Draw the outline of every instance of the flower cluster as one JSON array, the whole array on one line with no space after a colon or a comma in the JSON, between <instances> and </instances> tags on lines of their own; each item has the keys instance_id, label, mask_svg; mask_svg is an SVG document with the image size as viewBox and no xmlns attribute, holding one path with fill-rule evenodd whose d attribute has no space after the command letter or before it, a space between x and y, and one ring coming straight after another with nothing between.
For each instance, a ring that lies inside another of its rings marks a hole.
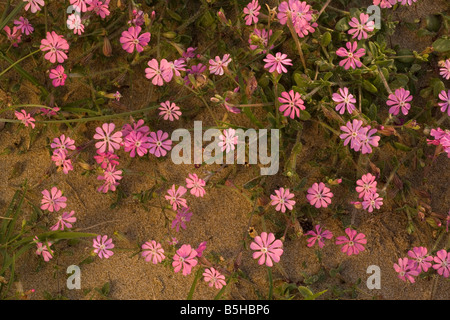
<instances>
[{"instance_id":1,"label":"flower cluster","mask_svg":"<svg viewBox=\"0 0 450 320\"><path fill-rule=\"evenodd\" d=\"M310 33L315 33L315 28L319 25L313 21L313 15L314 13L310 5L308 5L305 1L293 0L287 1L282 1L278 7L277 19L278 17L280 24L285 25L291 23L294 29L298 36L302 38L306 36Z\"/></svg>"},{"instance_id":2,"label":"flower cluster","mask_svg":"<svg viewBox=\"0 0 450 320\"><path fill-rule=\"evenodd\" d=\"M336 238L335 245L343 245L341 251L349 256L352 255L356 255L365 250L364 244L367 244L367 239L363 233L358 233L357 231L350 228L346 228L345 232L348 236L340 236ZM319 248L323 248L325 245L324 239L331 240L333 236L332 232L328 230L323 230L322 226L316 225L314 229L307 232L306 235L310 237L307 240L308 244L306 245L309 247L313 247L317 241Z\"/></svg>"},{"instance_id":3,"label":"flower cluster","mask_svg":"<svg viewBox=\"0 0 450 320\"><path fill-rule=\"evenodd\" d=\"M362 120L353 119L352 123L349 120L345 126L341 126L340 129L345 132L339 136L344 140L344 145L350 144L350 148L357 152L361 151L363 154L370 153L373 151L372 147L378 147L378 143L381 137L377 136L373 136L377 131L377 129L371 129L371 125L362 128L363 122Z\"/></svg>"},{"instance_id":4,"label":"flower cluster","mask_svg":"<svg viewBox=\"0 0 450 320\"><path fill-rule=\"evenodd\" d=\"M443 149L447 154L449 159L450 157L450 130L444 130L440 128L436 128L438 129L431 129L430 134L430 135L435 138L433 140L427 139L427 143L429 144L436 145L438 148L436 152L438 155Z\"/></svg>"},{"instance_id":5,"label":"flower cluster","mask_svg":"<svg viewBox=\"0 0 450 320\"><path fill-rule=\"evenodd\" d=\"M357 185L356 190L359 194L358 197L363 199L361 204L364 210L366 210L369 212L373 212L374 208L379 209L383 204L383 198L378 195L377 190L377 183L375 180L376 177L369 173L368 173L360 177L362 178L356 181Z\"/></svg>"}]
</instances>

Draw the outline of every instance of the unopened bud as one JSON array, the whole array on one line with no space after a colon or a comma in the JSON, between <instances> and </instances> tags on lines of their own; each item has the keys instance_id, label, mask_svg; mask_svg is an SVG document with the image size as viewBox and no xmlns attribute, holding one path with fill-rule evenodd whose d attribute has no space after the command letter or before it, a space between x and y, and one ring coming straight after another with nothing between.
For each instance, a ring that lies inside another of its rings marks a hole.
<instances>
[{"instance_id":1,"label":"unopened bud","mask_svg":"<svg viewBox=\"0 0 450 320\"><path fill-rule=\"evenodd\" d=\"M107 38L109 37L104 37L103 46L103 54L107 57L113 56L112 55L112 47L109 39Z\"/></svg>"}]
</instances>

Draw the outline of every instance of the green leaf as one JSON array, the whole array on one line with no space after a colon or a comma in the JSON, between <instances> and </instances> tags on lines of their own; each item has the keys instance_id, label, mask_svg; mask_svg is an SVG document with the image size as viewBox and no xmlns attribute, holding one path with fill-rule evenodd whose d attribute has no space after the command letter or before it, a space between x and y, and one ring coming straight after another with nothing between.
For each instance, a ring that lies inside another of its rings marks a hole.
<instances>
[{"instance_id":1,"label":"green leaf","mask_svg":"<svg viewBox=\"0 0 450 320\"><path fill-rule=\"evenodd\" d=\"M411 151L412 149L412 148L405 145L397 142L393 142L394 147L399 150L404 151Z\"/></svg>"},{"instance_id":2,"label":"green leaf","mask_svg":"<svg viewBox=\"0 0 450 320\"><path fill-rule=\"evenodd\" d=\"M450 39L446 39L440 38L441 39L437 39L434 43L433 41L432 47L433 47L435 51L440 52L445 52L450 51Z\"/></svg>"},{"instance_id":3,"label":"green leaf","mask_svg":"<svg viewBox=\"0 0 450 320\"><path fill-rule=\"evenodd\" d=\"M278 30L274 32L271 37L268 43L268 47L269 47L274 44L277 39L283 34L283 30Z\"/></svg>"},{"instance_id":4,"label":"green leaf","mask_svg":"<svg viewBox=\"0 0 450 320\"><path fill-rule=\"evenodd\" d=\"M299 119L305 121L306 121L310 119L311 119L311 114L305 110L300 110L300 114Z\"/></svg>"},{"instance_id":5,"label":"green leaf","mask_svg":"<svg viewBox=\"0 0 450 320\"><path fill-rule=\"evenodd\" d=\"M336 23L335 28L338 31L347 31L349 28L349 19L346 17L345 17L341 19Z\"/></svg>"},{"instance_id":6,"label":"green leaf","mask_svg":"<svg viewBox=\"0 0 450 320\"><path fill-rule=\"evenodd\" d=\"M376 92L377 94L378 90L372 83L367 80L364 80L363 84L363 88L368 91L375 94Z\"/></svg>"},{"instance_id":7,"label":"green leaf","mask_svg":"<svg viewBox=\"0 0 450 320\"><path fill-rule=\"evenodd\" d=\"M321 41L321 45L325 47L326 47L330 44L332 39L331 34L331 33L327 31L328 32L325 32L322 36Z\"/></svg>"}]
</instances>

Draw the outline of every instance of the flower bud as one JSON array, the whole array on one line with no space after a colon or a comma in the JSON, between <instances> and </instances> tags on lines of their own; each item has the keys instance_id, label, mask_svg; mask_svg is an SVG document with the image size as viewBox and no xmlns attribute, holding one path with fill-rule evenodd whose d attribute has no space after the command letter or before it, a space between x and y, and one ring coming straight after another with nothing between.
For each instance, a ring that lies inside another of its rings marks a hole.
<instances>
[{"instance_id":1,"label":"flower bud","mask_svg":"<svg viewBox=\"0 0 450 320\"><path fill-rule=\"evenodd\" d=\"M109 37L104 37L103 46L103 54L107 57L113 56L112 55L112 47L110 42L108 38Z\"/></svg>"}]
</instances>

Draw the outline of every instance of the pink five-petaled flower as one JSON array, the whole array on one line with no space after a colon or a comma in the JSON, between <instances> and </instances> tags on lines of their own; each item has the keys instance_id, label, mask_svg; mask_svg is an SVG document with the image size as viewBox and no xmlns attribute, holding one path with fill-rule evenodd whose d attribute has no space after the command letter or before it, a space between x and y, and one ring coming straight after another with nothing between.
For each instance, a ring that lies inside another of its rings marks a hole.
<instances>
[{"instance_id":1,"label":"pink five-petaled flower","mask_svg":"<svg viewBox=\"0 0 450 320\"><path fill-rule=\"evenodd\" d=\"M285 65L289 65L292 66L292 60L287 58L287 55L279 52L278 51L274 57L272 54L268 54L265 59L262 60L267 63L264 66L265 70L266 69L271 73L276 71L278 74L287 73L287 68L286 70Z\"/></svg>"},{"instance_id":2,"label":"pink five-petaled flower","mask_svg":"<svg viewBox=\"0 0 450 320\"><path fill-rule=\"evenodd\" d=\"M8 40L10 41L13 47L18 47L18 45L21 41L21 37L22 35L20 30L18 27L14 26L12 30L11 30L9 26L6 26L2 29L6 32Z\"/></svg>"},{"instance_id":3,"label":"pink five-petaled flower","mask_svg":"<svg viewBox=\"0 0 450 320\"><path fill-rule=\"evenodd\" d=\"M186 63L184 59L182 58L181 58L169 63L169 65L170 65L174 75L178 77L181 76L180 70L181 71L186 71Z\"/></svg>"},{"instance_id":4,"label":"pink five-petaled flower","mask_svg":"<svg viewBox=\"0 0 450 320\"><path fill-rule=\"evenodd\" d=\"M56 224L50 228L50 230L55 231L59 229L59 230L63 230L66 228L70 229L71 227L72 229L72 223L76 222L76 217L73 217L74 213L76 213L72 210L69 214L69 212L63 212L63 214L62 215L58 217L58 220Z\"/></svg>"},{"instance_id":5,"label":"pink five-petaled flower","mask_svg":"<svg viewBox=\"0 0 450 320\"><path fill-rule=\"evenodd\" d=\"M246 25L250 25L258 22L258 16L260 12L261 7L258 2L258 0L253 0L243 9L244 15L245 13L245 18L244 18Z\"/></svg>"},{"instance_id":6,"label":"pink five-petaled flower","mask_svg":"<svg viewBox=\"0 0 450 320\"><path fill-rule=\"evenodd\" d=\"M341 57L346 57L344 60L340 61L339 65L344 67L345 70L348 70L351 66L351 68L356 69L356 67L361 67L362 65L361 61L359 59L363 56L365 55L365 49L361 48L356 51L358 43L356 42L350 43L352 42L347 42L346 45L347 49L343 48L345 47L340 47L336 52L337 55Z\"/></svg>"},{"instance_id":7,"label":"pink five-petaled flower","mask_svg":"<svg viewBox=\"0 0 450 320\"><path fill-rule=\"evenodd\" d=\"M200 243L197 249L195 249L197 253L197 257L202 257L203 252L206 248L206 246L207 242L205 241Z\"/></svg>"},{"instance_id":8,"label":"pink five-petaled flower","mask_svg":"<svg viewBox=\"0 0 450 320\"><path fill-rule=\"evenodd\" d=\"M438 274L443 276L446 278L448 278L450 274L450 252L447 253L447 251L443 249L436 253L436 255L434 258L434 262L437 263L433 265L433 268L438 271L437 272Z\"/></svg>"},{"instance_id":9,"label":"pink five-petaled flower","mask_svg":"<svg viewBox=\"0 0 450 320\"><path fill-rule=\"evenodd\" d=\"M368 210L368 212L372 212L374 208L379 209L380 209L381 205L383 205L383 198L380 197L378 193L371 193L373 194L366 195L362 203L363 209Z\"/></svg>"},{"instance_id":10,"label":"pink five-petaled flower","mask_svg":"<svg viewBox=\"0 0 450 320\"><path fill-rule=\"evenodd\" d=\"M197 197L202 197L204 196L206 192L204 188L203 188L206 184L206 182L198 177L196 173L192 174L189 173L188 178L186 178L186 188L191 189L190 192L191 194Z\"/></svg>"},{"instance_id":11,"label":"pink five-petaled flower","mask_svg":"<svg viewBox=\"0 0 450 320\"><path fill-rule=\"evenodd\" d=\"M330 239L334 236L333 235L331 231L327 230L322 231L322 227L320 225L316 225L315 227L315 231L313 230L308 231L305 235L310 236L307 240L308 243L307 246L310 247L314 246L315 243L318 242L319 248L323 248L325 244L323 239Z\"/></svg>"},{"instance_id":12,"label":"pink five-petaled flower","mask_svg":"<svg viewBox=\"0 0 450 320\"><path fill-rule=\"evenodd\" d=\"M393 266L395 270L398 274L398 278L399 278L405 282L409 280L412 283L416 282L415 281L414 277L419 275L420 272L416 269L415 262L406 257L404 258L399 258L398 263Z\"/></svg>"},{"instance_id":13,"label":"pink five-petaled flower","mask_svg":"<svg viewBox=\"0 0 450 320\"><path fill-rule=\"evenodd\" d=\"M150 132L150 128L148 126L144 125L145 121L141 119L136 122L135 121L132 117L132 123L130 124L125 124L122 128L122 138L125 139L127 135L131 133L133 131L140 132L144 134L146 134Z\"/></svg>"},{"instance_id":14,"label":"pink five-petaled flower","mask_svg":"<svg viewBox=\"0 0 450 320\"><path fill-rule=\"evenodd\" d=\"M34 13L41 10L40 6L44 6L45 5L44 0L23 0L24 2L28 2L27 3L25 6L25 11L28 11L31 7L31 12Z\"/></svg>"},{"instance_id":15,"label":"pink five-petaled flower","mask_svg":"<svg viewBox=\"0 0 450 320\"><path fill-rule=\"evenodd\" d=\"M219 56L216 56L214 60L212 59L209 60L209 71L213 74L218 75L222 75L224 74L224 70L223 68L228 66L228 65L232 60L229 54L225 54L221 60Z\"/></svg>"},{"instance_id":16,"label":"pink five-petaled flower","mask_svg":"<svg viewBox=\"0 0 450 320\"><path fill-rule=\"evenodd\" d=\"M148 140L150 144L149 152L157 157L165 156L167 153L167 151L171 150L172 141L169 137L168 133L161 131L163 130L159 130L155 133L156 132L151 132Z\"/></svg>"},{"instance_id":17,"label":"pink five-petaled flower","mask_svg":"<svg viewBox=\"0 0 450 320\"><path fill-rule=\"evenodd\" d=\"M318 183L314 183L311 188L310 187L307 191L308 193L306 197L310 204L318 208L322 207L326 208L330 203L331 205L331 198L333 197L333 193L331 193L329 188L325 186L326 185L322 182Z\"/></svg>"},{"instance_id":18,"label":"pink five-petaled flower","mask_svg":"<svg viewBox=\"0 0 450 320\"><path fill-rule=\"evenodd\" d=\"M397 2L398 4L398 0L373 0L373 4L377 6L380 5L381 8L390 8L396 4Z\"/></svg>"},{"instance_id":19,"label":"pink five-petaled flower","mask_svg":"<svg viewBox=\"0 0 450 320\"><path fill-rule=\"evenodd\" d=\"M153 85L163 86L164 82L170 82L173 76L173 72L172 68L170 64L166 59L162 59L159 65L156 59L151 59L148 63L149 68L145 68L146 78L152 80Z\"/></svg>"},{"instance_id":20,"label":"pink five-petaled flower","mask_svg":"<svg viewBox=\"0 0 450 320\"><path fill-rule=\"evenodd\" d=\"M114 254L115 253L109 249L114 249L114 245L112 242L112 238L108 239L107 235L102 236L98 235L96 239L93 239L93 241L94 253L98 254L98 255L101 259L104 258L108 258Z\"/></svg>"},{"instance_id":21,"label":"pink five-petaled flower","mask_svg":"<svg viewBox=\"0 0 450 320\"><path fill-rule=\"evenodd\" d=\"M120 38L120 43L122 44L122 48L129 53L132 53L136 47L137 52L142 52L147 45L150 40L151 36L150 32L142 33L144 34L139 35L142 29L139 25L135 27L130 27L129 29L122 32L122 36Z\"/></svg>"},{"instance_id":22,"label":"pink five-petaled flower","mask_svg":"<svg viewBox=\"0 0 450 320\"><path fill-rule=\"evenodd\" d=\"M441 67L440 70L440 75L447 80L449 80L450 78L450 59L448 59L443 62Z\"/></svg>"},{"instance_id":23,"label":"pink five-petaled flower","mask_svg":"<svg viewBox=\"0 0 450 320\"><path fill-rule=\"evenodd\" d=\"M372 147L370 146L378 147L378 143L380 139L380 136L371 136L377 132L377 129L373 129L369 126L362 128L358 132L360 143L361 152L364 154L368 153L372 153ZM359 151L359 149L355 151Z\"/></svg>"},{"instance_id":24,"label":"pink five-petaled flower","mask_svg":"<svg viewBox=\"0 0 450 320\"><path fill-rule=\"evenodd\" d=\"M357 183L356 192L360 193L359 194L358 197L361 198L365 198L370 195L376 193L377 187L376 189L377 183L375 180L375 176L374 176L370 173L366 173L368 174L363 175L361 179L357 180L356 185Z\"/></svg>"},{"instance_id":25,"label":"pink five-petaled flower","mask_svg":"<svg viewBox=\"0 0 450 320\"><path fill-rule=\"evenodd\" d=\"M50 192L47 190L42 191L43 197L41 201L41 205L42 204L40 208L43 210L48 210L51 212L56 212L60 210L62 208L64 208L68 205L66 204L67 198L63 196L62 195L62 191L57 189L57 187L52 187Z\"/></svg>"},{"instance_id":26,"label":"pink five-petaled flower","mask_svg":"<svg viewBox=\"0 0 450 320\"><path fill-rule=\"evenodd\" d=\"M122 179L122 170L116 170L115 166L110 163L109 163L103 175L96 178L99 180L103 180L105 181L103 185L96 190L99 192L107 193L110 190L115 192L116 188L119 184L117 181Z\"/></svg>"},{"instance_id":27,"label":"pink five-petaled flower","mask_svg":"<svg viewBox=\"0 0 450 320\"><path fill-rule=\"evenodd\" d=\"M367 39L368 37L367 32L370 32L374 30L374 21L368 21L369 19L369 15L364 13L360 13L360 17L359 21L356 17L353 17L349 23L350 27L352 27L352 29L348 30L348 34L352 35L352 38L356 38L356 36L358 40L361 40L362 38Z\"/></svg>"},{"instance_id":28,"label":"pink five-petaled flower","mask_svg":"<svg viewBox=\"0 0 450 320\"><path fill-rule=\"evenodd\" d=\"M282 241L278 239L276 241L273 233L266 234L266 232L262 232L260 236L255 236L254 241L250 245L250 249L254 250L253 259L259 259L258 262L259 265L263 265L265 263L267 267L272 267L274 262L279 262L280 258L283 253L283 245Z\"/></svg>"},{"instance_id":29,"label":"pink five-petaled flower","mask_svg":"<svg viewBox=\"0 0 450 320\"><path fill-rule=\"evenodd\" d=\"M51 148L59 150L67 154L68 150L74 150L76 149L75 144L74 146L75 141L69 137L66 137L63 133L58 139L58 137L53 139L53 143L49 144Z\"/></svg>"},{"instance_id":30,"label":"pink five-petaled flower","mask_svg":"<svg viewBox=\"0 0 450 320\"><path fill-rule=\"evenodd\" d=\"M226 149L226 153L227 153L235 149L235 145L239 144L238 143L238 136L236 136L236 130L231 128L224 130L222 135L219 136L219 140L218 146L221 147L221 151L225 151Z\"/></svg>"},{"instance_id":31,"label":"pink five-petaled flower","mask_svg":"<svg viewBox=\"0 0 450 320\"><path fill-rule=\"evenodd\" d=\"M34 29L32 25L29 22L29 20L23 17L21 17L17 20L14 20L14 24L20 29L21 33L28 35L32 33L33 33Z\"/></svg>"},{"instance_id":32,"label":"pink five-petaled flower","mask_svg":"<svg viewBox=\"0 0 450 320\"><path fill-rule=\"evenodd\" d=\"M363 245L367 243L367 239L365 239L365 235L362 233L358 234L356 230L353 230L349 228L347 228L344 232L348 235L348 239L346 236L341 236L336 238L336 245L339 245L344 244L344 245L341 249L342 253L347 253L348 256L354 254L356 255L365 250L364 246Z\"/></svg>"},{"instance_id":33,"label":"pink five-petaled flower","mask_svg":"<svg viewBox=\"0 0 450 320\"><path fill-rule=\"evenodd\" d=\"M167 101L160 104L162 106L158 109L162 111L158 114L165 117L162 119L171 121L178 120L180 116L182 113L179 108L175 103L168 101Z\"/></svg>"},{"instance_id":34,"label":"pink five-petaled flower","mask_svg":"<svg viewBox=\"0 0 450 320\"><path fill-rule=\"evenodd\" d=\"M416 264L416 268L419 273L423 271L423 272L427 272L430 267L432 266L431 262L433 262L433 257L428 255L427 252L427 248L425 247L414 247L413 250L408 251L408 254Z\"/></svg>"},{"instance_id":35,"label":"pink five-petaled flower","mask_svg":"<svg viewBox=\"0 0 450 320\"><path fill-rule=\"evenodd\" d=\"M34 241L36 243L37 247L36 255L42 255L44 261L48 262L54 256L52 256L54 252L50 247L52 244L52 242L47 241L47 243L46 245L42 244L44 243L38 242L38 238L39 237L35 236Z\"/></svg>"},{"instance_id":36,"label":"pink five-petaled flower","mask_svg":"<svg viewBox=\"0 0 450 320\"><path fill-rule=\"evenodd\" d=\"M158 244L155 240L151 240L151 241L146 242L141 246L142 250L142 257L144 257L145 261L150 262L151 260L153 264L161 263L165 258L164 251L164 250L159 242Z\"/></svg>"},{"instance_id":37,"label":"pink five-petaled flower","mask_svg":"<svg viewBox=\"0 0 450 320\"><path fill-rule=\"evenodd\" d=\"M70 0L70 4L72 4L76 9L78 11L82 12L86 12L87 10L87 8L86 3L90 0Z\"/></svg>"},{"instance_id":38,"label":"pink five-petaled flower","mask_svg":"<svg viewBox=\"0 0 450 320\"><path fill-rule=\"evenodd\" d=\"M79 14L72 14L68 16L67 21L67 27L71 30L73 30L73 33L76 34L81 35L84 31L85 26L83 24L81 18Z\"/></svg>"},{"instance_id":39,"label":"pink five-petaled flower","mask_svg":"<svg viewBox=\"0 0 450 320\"><path fill-rule=\"evenodd\" d=\"M52 33L48 32L46 38L41 40L41 44L40 47L41 51L48 51L44 56L44 58L52 63L59 62L57 63L62 63L68 58L66 53L69 49L69 45L67 41L63 37L59 35L54 31L50 32Z\"/></svg>"},{"instance_id":40,"label":"pink five-petaled flower","mask_svg":"<svg viewBox=\"0 0 450 320\"><path fill-rule=\"evenodd\" d=\"M52 79L52 84L54 87L63 86L67 77L67 75L63 72L65 71L63 66L62 65L58 65L55 69L51 69L49 74L49 78Z\"/></svg>"},{"instance_id":41,"label":"pink five-petaled flower","mask_svg":"<svg viewBox=\"0 0 450 320\"><path fill-rule=\"evenodd\" d=\"M403 89L405 88L400 88L395 90L395 94L390 94L386 103L389 106L391 106L390 110L389 108L389 113L393 115L397 115L399 113L400 109L404 115L407 115L409 110L411 106L408 102L410 102L413 98L412 94L410 96L410 91Z\"/></svg>"},{"instance_id":42,"label":"pink five-petaled flower","mask_svg":"<svg viewBox=\"0 0 450 320\"><path fill-rule=\"evenodd\" d=\"M62 170L64 174L68 174L68 172L73 170L73 166L70 158L67 158L67 152L62 151L61 149L58 149L53 152L51 159L55 164L58 168L58 170Z\"/></svg>"},{"instance_id":43,"label":"pink five-petaled flower","mask_svg":"<svg viewBox=\"0 0 450 320\"><path fill-rule=\"evenodd\" d=\"M100 127L96 127L96 134L92 137L97 140L101 140L94 145L101 153L110 152L114 152L115 149L120 149L120 144L122 141L122 132L120 131L116 132L112 134L115 128L115 123L105 123Z\"/></svg>"},{"instance_id":44,"label":"pink five-petaled flower","mask_svg":"<svg viewBox=\"0 0 450 320\"><path fill-rule=\"evenodd\" d=\"M444 102L439 102L438 104L441 108L441 112L446 112L447 109L447 113L450 117L450 91L449 89L446 93L445 90L442 90L440 94L439 95L439 99L443 101Z\"/></svg>"},{"instance_id":45,"label":"pink five-petaled flower","mask_svg":"<svg viewBox=\"0 0 450 320\"><path fill-rule=\"evenodd\" d=\"M364 121L360 120L354 119L353 120L352 122L348 121L346 125L347 126L341 126L340 129L345 132L339 136L340 138L344 140L344 146L346 146L350 141L350 147L356 151L359 151L360 147L360 140L359 133L358 133Z\"/></svg>"},{"instance_id":46,"label":"pink five-petaled flower","mask_svg":"<svg viewBox=\"0 0 450 320\"><path fill-rule=\"evenodd\" d=\"M170 201L170 205L172 205L173 210L177 210L178 207L188 207L186 199L182 198L182 196L186 193L187 189L182 186L180 186L177 190L174 183L171 188L171 189L167 190L168 195L165 195L165 199Z\"/></svg>"},{"instance_id":47,"label":"pink five-petaled flower","mask_svg":"<svg viewBox=\"0 0 450 320\"><path fill-rule=\"evenodd\" d=\"M266 46L267 48L269 38L272 36L273 31L271 30L270 29L268 33L265 29L254 29L254 30L249 36L249 42L250 46L249 46L251 50L255 50L259 48L262 49L261 54L265 54L266 52ZM269 49L273 49L274 47L272 44Z\"/></svg>"},{"instance_id":48,"label":"pink five-petaled flower","mask_svg":"<svg viewBox=\"0 0 450 320\"><path fill-rule=\"evenodd\" d=\"M180 228L186 229L186 222L190 221L191 218L193 213L191 212L189 207L178 208L176 216L172 222L171 226L172 230L174 227L178 233Z\"/></svg>"},{"instance_id":49,"label":"pink five-petaled flower","mask_svg":"<svg viewBox=\"0 0 450 320\"><path fill-rule=\"evenodd\" d=\"M284 112L283 115L292 119L293 119L300 116L300 110L305 110L304 102L301 98L301 94L297 92L294 92L294 90L290 90L289 92L283 92L281 93L281 97L278 97L279 102L283 104L279 107L279 112Z\"/></svg>"},{"instance_id":50,"label":"pink five-petaled flower","mask_svg":"<svg viewBox=\"0 0 450 320\"><path fill-rule=\"evenodd\" d=\"M334 110L338 111L340 114L344 114L346 109L350 115L355 110L355 106L356 100L353 95L349 93L349 91L347 87L343 87L345 88L339 88L339 93L333 93L332 98L332 100L338 103Z\"/></svg>"},{"instance_id":51,"label":"pink five-petaled flower","mask_svg":"<svg viewBox=\"0 0 450 320\"><path fill-rule=\"evenodd\" d=\"M198 256L197 251L193 249L190 245L182 245L180 249L176 251L176 253L173 258L172 266L173 266L176 273L182 269L182 274L185 276L190 275L192 268L196 266L198 262L195 258Z\"/></svg>"},{"instance_id":52,"label":"pink five-petaled flower","mask_svg":"<svg viewBox=\"0 0 450 320\"><path fill-rule=\"evenodd\" d=\"M35 126L35 119L23 109L20 112L16 111L15 110L15 115L27 128L29 124L33 129Z\"/></svg>"},{"instance_id":53,"label":"pink five-petaled flower","mask_svg":"<svg viewBox=\"0 0 450 320\"><path fill-rule=\"evenodd\" d=\"M270 195L271 200L271 205L276 206L275 210L277 211L281 211L283 214L286 210L286 208L290 210L292 210L296 202L294 200L290 200L295 196L293 193L290 193L289 189L285 189L281 187L279 190L275 190L275 195Z\"/></svg>"},{"instance_id":54,"label":"pink five-petaled flower","mask_svg":"<svg viewBox=\"0 0 450 320\"><path fill-rule=\"evenodd\" d=\"M93 11L103 19L110 14L109 8L109 4L110 0L106 0L102 1L98 0L86 0L86 4L90 6L87 9L87 11Z\"/></svg>"},{"instance_id":55,"label":"pink five-petaled flower","mask_svg":"<svg viewBox=\"0 0 450 320\"><path fill-rule=\"evenodd\" d=\"M97 152L97 156L94 156L94 158L101 168L106 169L110 163L111 164L114 166L119 164L120 163L116 160L120 158L119 157L113 153L110 152L106 153L101 153L98 149Z\"/></svg>"},{"instance_id":56,"label":"pink five-petaled flower","mask_svg":"<svg viewBox=\"0 0 450 320\"><path fill-rule=\"evenodd\" d=\"M213 287L213 286L217 289L221 289L222 287L226 285L225 276L221 274L221 273L212 267L208 269L205 269L205 272L203 273L204 279L204 281L209 282L209 287Z\"/></svg>"},{"instance_id":57,"label":"pink five-petaled flower","mask_svg":"<svg viewBox=\"0 0 450 320\"><path fill-rule=\"evenodd\" d=\"M142 132L137 131L133 131L129 134L128 134L124 140L124 151L126 152L130 152L130 157L135 158L136 154L141 157L146 154L147 154L148 150L150 147L150 143L148 142L148 138L147 134L143 134Z\"/></svg>"}]
</instances>

